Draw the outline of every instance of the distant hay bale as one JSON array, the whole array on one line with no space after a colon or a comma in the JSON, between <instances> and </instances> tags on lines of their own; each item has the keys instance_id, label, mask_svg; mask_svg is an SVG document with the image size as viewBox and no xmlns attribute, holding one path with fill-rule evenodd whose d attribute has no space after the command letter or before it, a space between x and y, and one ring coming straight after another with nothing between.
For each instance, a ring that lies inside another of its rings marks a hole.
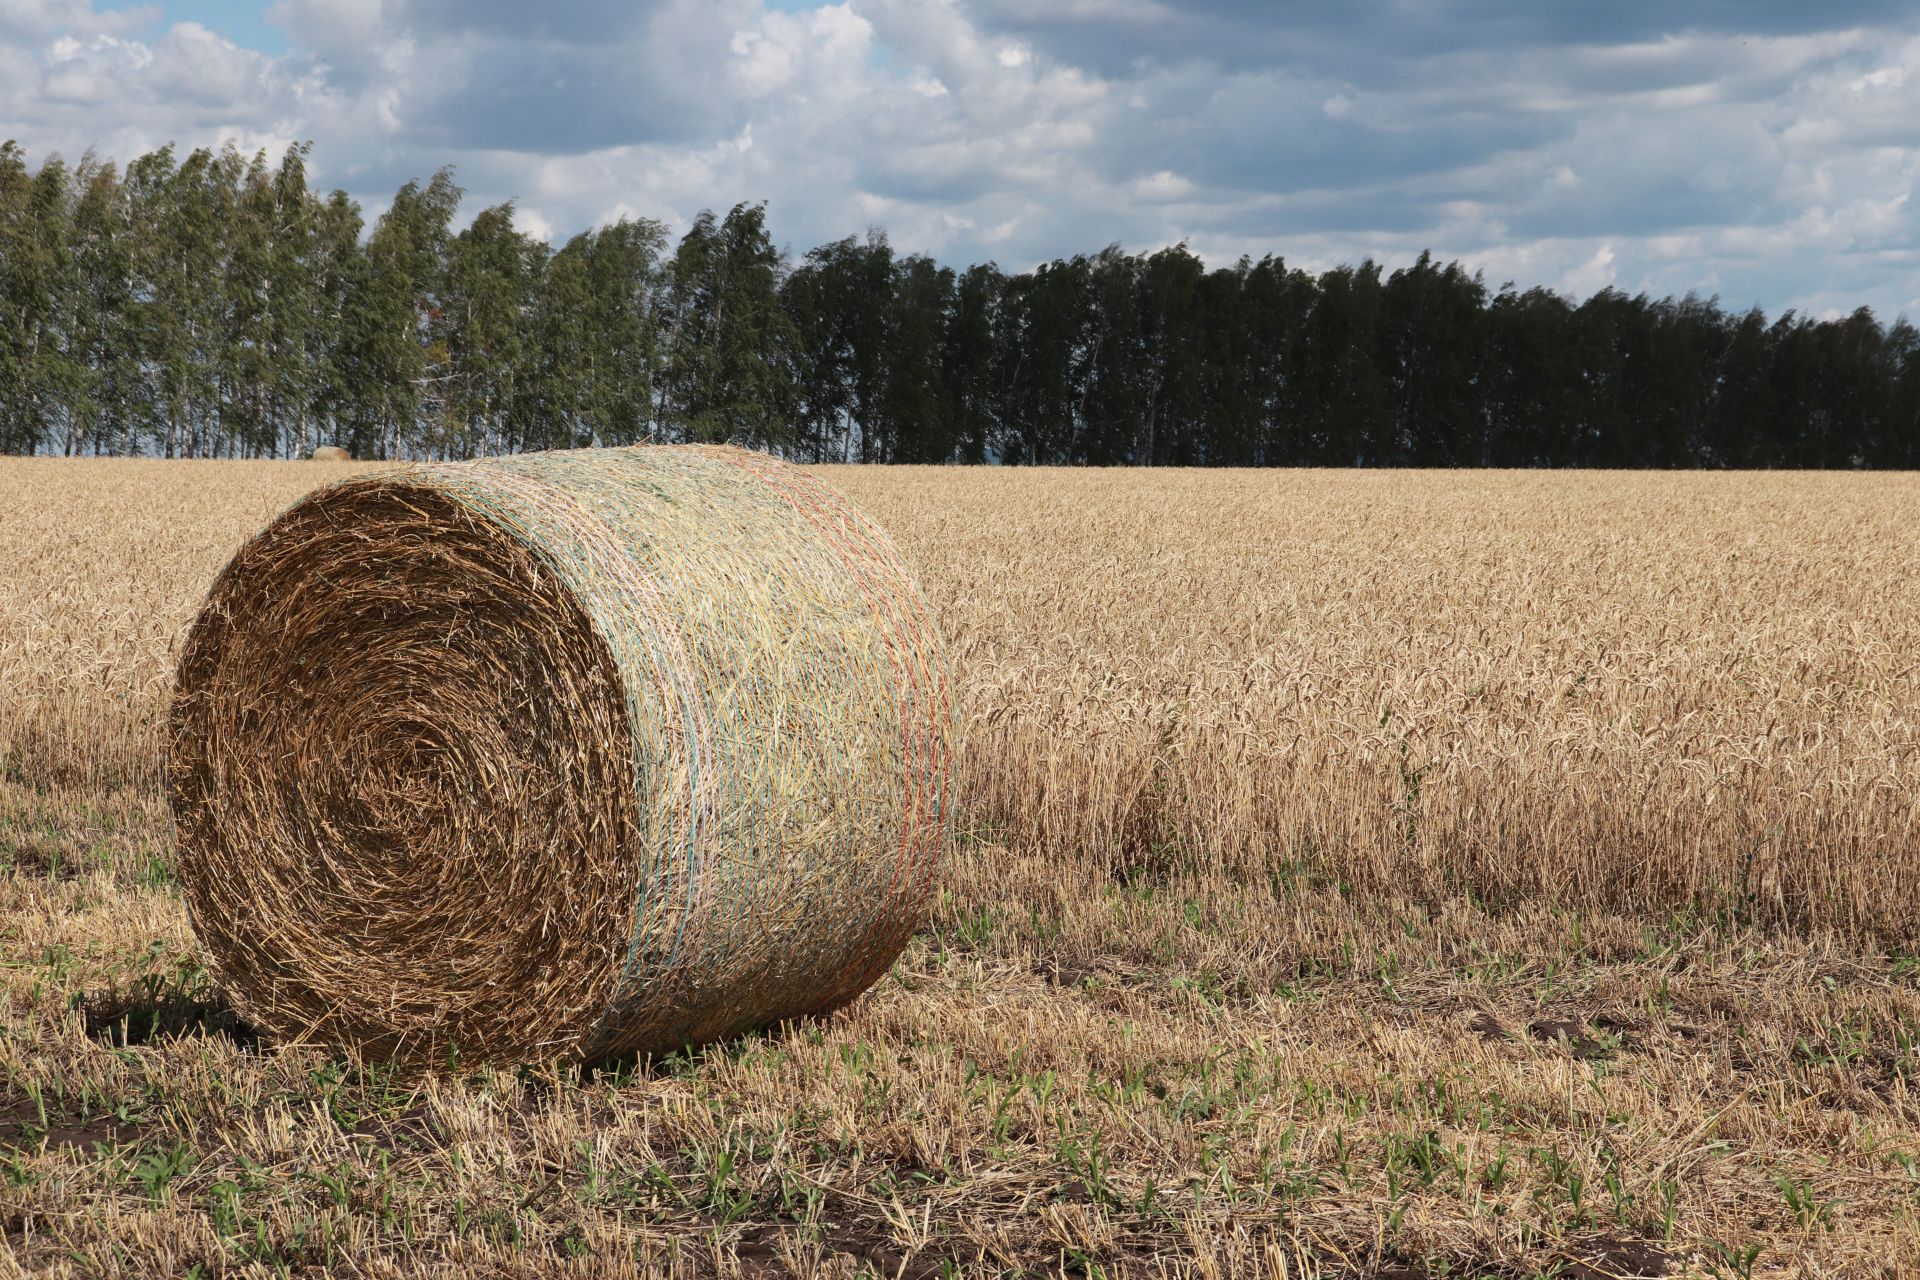
<instances>
[{"instance_id":1,"label":"distant hay bale","mask_svg":"<svg viewBox=\"0 0 1920 1280\"><path fill-rule=\"evenodd\" d=\"M938 643L923 600L883 531L806 471L740 449L641 446L387 469L320 488L247 543L217 579L184 647L171 712L168 787L178 829L179 873L194 926L240 1011L276 1035L334 1042L364 1056L522 1060L664 1051L845 1004L883 974L921 920L944 839L952 716Z\"/></svg>"},{"instance_id":2,"label":"distant hay bale","mask_svg":"<svg viewBox=\"0 0 1920 1280\"><path fill-rule=\"evenodd\" d=\"M309 460L319 462L346 462L352 460L352 456L348 450L342 447L333 445L323 445L314 449Z\"/></svg>"}]
</instances>

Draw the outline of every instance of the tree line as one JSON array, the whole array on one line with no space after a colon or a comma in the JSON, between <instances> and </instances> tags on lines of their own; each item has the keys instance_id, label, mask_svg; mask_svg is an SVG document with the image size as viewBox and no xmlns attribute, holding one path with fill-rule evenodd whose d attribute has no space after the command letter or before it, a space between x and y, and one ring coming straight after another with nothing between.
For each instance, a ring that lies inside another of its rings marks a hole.
<instances>
[{"instance_id":1,"label":"tree line","mask_svg":"<svg viewBox=\"0 0 1920 1280\"><path fill-rule=\"evenodd\" d=\"M1886 325L1864 307L1841 319L1726 311L1716 301L1600 292L1580 303L1543 288L1490 290L1479 275L1427 256L1390 273L1372 261L1310 274L1271 256L1209 268L1183 244L1143 255L1110 248L1013 272L896 253L877 229L788 258L770 238L763 204L702 213L675 243L658 220L625 217L553 246L517 228L511 203L491 206L455 231L461 193L449 170L403 186L369 230L354 200L308 186L306 144L280 155L162 148L126 165L49 157L35 170L11 141L0 146L0 452L218 457L295 457L330 442L364 458L444 457L643 441L735 440L815 461L1183 465L1801 467L1920 467L1920 335L1904 318Z\"/></svg>"}]
</instances>

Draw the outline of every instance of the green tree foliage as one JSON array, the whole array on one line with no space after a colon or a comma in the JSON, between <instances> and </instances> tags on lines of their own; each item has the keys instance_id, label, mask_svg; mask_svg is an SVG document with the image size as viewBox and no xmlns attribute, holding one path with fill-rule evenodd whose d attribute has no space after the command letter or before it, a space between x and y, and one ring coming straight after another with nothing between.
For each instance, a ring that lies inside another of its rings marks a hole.
<instances>
[{"instance_id":1,"label":"green tree foliage","mask_svg":"<svg viewBox=\"0 0 1920 1280\"><path fill-rule=\"evenodd\" d=\"M680 243L672 263L667 311L670 343L661 416L670 429L688 440L731 441L761 446L790 444L795 437L796 396L791 372L797 343L795 327L779 302L781 258L766 229L764 205L739 204L717 223L711 211L702 211Z\"/></svg>"},{"instance_id":2,"label":"green tree foliage","mask_svg":"<svg viewBox=\"0 0 1920 1280\"><path fill-rule=\"evenodd\" d=\"M944 417L950 442L949 458L976 465L987 461L996 444L995 400L999 359L999 312L1005 278L996 266L989 264L972 266L958 276L944 331L941 358Z\"/></svg>"},{"instance_id":3,"label":"green tree foliage","mask_svg":"<svg viewBox=\"0 0 1920 1280\"><path fill-rule=\"evenodd\" d=\"M138 347L132 329L131 238L118 174L111 164L101 165L88 156L74 172L69 242L71 249L70 299L64 343L70 373L61 414L63 428L60 451L69 455L101 450L123 453L138 445L128 434L130 396L139 373L133 357Z\"/></svg>"},{"instance_id":4,"label":"green tree foliage","mask_svg":"<svg viewBox=\"0 0 1920 1280\"><path fill-rule=\"evenodd\" d=\"M430 445L442 456L475 451L506 452L553 443L545 433L532 427L529 411L535 347L529 319L547 254L545 245L515 230L510 203L485 209L468 228L453 238L447 255L438 319L446 338L440 352L446 375L442 417Z\"/></svg>"},{"instance_id":5,"label":"green tree foliage","mask_svg":"<svg viewBox=\"0 0 1920 1280\"><path fill-rule=\"evenodd\" d=\"M549 260L532 307L532 361L528 422L529 442L550 448L635 443L653 434L658 376L664 350L660 330L668 277L661 257L667 240L664 224L650 220L623 219L576 236Z\"/></svg>"},{"instance_id":6,"label":"green tree foliage","mask_svg":"<svg viewBox=\"0 0 1920 1280\"><path fill-rule=\"evenodd\" d=\"M462 193L444 168L424 187L416 181L404 185L377 221L366 245L366 268L355 273L343 307L342 341L351 348L348 403L350 416L342 436L356 457L389 458L407 451L437 456L446 453L450 386L448 323L441 306L452 220Z\"/></svg>"},{"instance_id":7,"label":"green tree foliage","mask_svg":"<svg viewBox=\"0 0 1920 1280\"><path fill-rule=\"evenodd\" d=\"M511 203L460 220L461 191L449 170L403 186L369 229L350 197L310 189L304 143L278 157L166 147L127 164L29 158L0 143L0 451L245 457L302 455L321 443L344 443L359 457L437 457L644 441L737 440L814 461L1221 465L1920 467L1920 333L1902 317L1889 326L1865 309L1834 319L1725 312L1714 299L1652 299L1607 288L1578 304L1546 289L1489 288L1478 275L1428 256L1389 272L1371 261L1310 275L1273 256L1210 268L1183 244L1139 256L1111 247L1009 274L990 262L957 271L924 256L897 254L881 229L827 243L790 262L771 240L763 204L701 213L676 244L659 221L626 218L578 233L556 250L518 228Z\"/></svg>"},{"instance_id":8,"label":"green tree foliage","mask_svg":"<svg viewBox=\"0 0 1920 1280\"><path fill-rule=\"evenodd\" d=\"M58 409L76 381L62 332L72 301L70 228L64 196L68 175L65 165L55 158L30 177L20 150L10 142L0 146L0 448L33 453L52 433Z\"/></svg>"},{"instance_id":9,"label":"green tree foliage","mask_svg":"<svg viewBox=\"0 0 1920 1280\"><path fill-rule=\"evenodd\" d=\"M338 190L311 211L313 219L312 274L312 323L306 333L305 363L312 377L305 419L296 436L286 442L289 453L303 453L321 444L345 441L370 430L372 417L365 406L365 397L372 392L363 358L366 354L365 313L358 309L368 294L371 265L359 242L363 224L359 206Z\"/></svg>"}]
</instances>

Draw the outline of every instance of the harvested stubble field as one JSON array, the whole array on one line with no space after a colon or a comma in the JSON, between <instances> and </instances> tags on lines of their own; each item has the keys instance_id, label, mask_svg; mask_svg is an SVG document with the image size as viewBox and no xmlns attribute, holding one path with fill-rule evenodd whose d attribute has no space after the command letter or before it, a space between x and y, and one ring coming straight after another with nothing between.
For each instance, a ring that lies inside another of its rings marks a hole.
<instances>
[{"instance_id":1,"label":"harvested stubble field","mask_svg":"<svg viewBox=\"0 0 1920 1280\"><path fill-rule=\"evenodd\" d=\"M972 1274L1605 1277L1645 1274L1900 1276L1920 1273L1920 545L1920 476L833 471L829 477L894 531L948 630L962 710L958 845L935 916L881 985L836 1019L593 1074L559 1067L406 1080L304 1047L263 1047L203 983L172 878L157 732L178 639L215 571L248 532L335 468L282 464L0 462L0 962L0 1268L55 1274Z\"/></svg>"}]
</instances>

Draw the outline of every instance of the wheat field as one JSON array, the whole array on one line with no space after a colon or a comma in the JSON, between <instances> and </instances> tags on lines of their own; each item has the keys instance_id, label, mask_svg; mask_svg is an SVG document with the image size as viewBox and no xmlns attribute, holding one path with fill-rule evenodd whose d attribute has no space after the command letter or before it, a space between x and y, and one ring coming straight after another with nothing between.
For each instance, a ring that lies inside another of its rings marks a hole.
<instances>
[{"instance_id":1,"label":"wheat field","mask_svg":"<svg viewBox=\"0 0 1920 1280\"><path fill-rule=\"evenodd\" d=\"M1920 569L1920 477L1906 475L1095 471L823 468L893 533L943 621L960 701L959 841L936 914L883 984L837 1019L594 1074L556 1067L406 1081L305 1046L262 1046L206 986L173 884L157 731L180 638L213 575L246 535L336 468L310 464L0 461L0 890L5 910L0 1049L0 1266L47 1274L584 1274L1524 1276L1920 1274Z\"/></svg>"}]
</instances>

